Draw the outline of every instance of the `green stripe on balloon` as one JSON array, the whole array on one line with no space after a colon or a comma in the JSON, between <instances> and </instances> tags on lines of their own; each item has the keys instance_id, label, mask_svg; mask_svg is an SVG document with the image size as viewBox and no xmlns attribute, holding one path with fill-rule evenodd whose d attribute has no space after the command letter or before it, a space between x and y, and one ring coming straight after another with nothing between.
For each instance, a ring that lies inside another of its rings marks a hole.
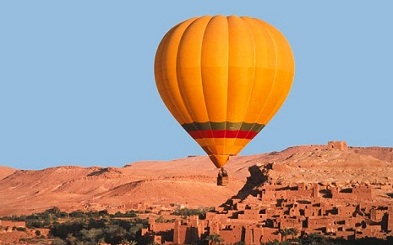
<instances>
[{"instance_id":1,"label":"green stripe on balloon","mask_svg":"<svg viewBox=\"0 0 393 245\"><path fill-rule=\"evenodd\" d=\"M193 122L195 123L182 124L182 127L189 133L191 133L197 131L204 131L208 130L219 131L242 131L251 132L255 134L259 133L264 127L266 125L262 124L255 123L237 122L204 122L202 123L198 122Z\"/></svg>"}]
</instances>

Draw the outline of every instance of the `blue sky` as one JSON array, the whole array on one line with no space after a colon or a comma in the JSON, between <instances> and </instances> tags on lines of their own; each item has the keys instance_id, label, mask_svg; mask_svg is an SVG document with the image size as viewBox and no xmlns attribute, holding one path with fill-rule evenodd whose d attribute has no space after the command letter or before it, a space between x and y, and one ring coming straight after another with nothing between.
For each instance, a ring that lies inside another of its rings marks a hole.
<instances>
[{"instance_id":1,"label":"blue sky","mask_svg":"<svg viewBox=\"0 0 393 245\"><path fill-rule=\"evenodd\" d=\"M0 1L0 165L23 169L39 169L62 165L99 166L121 166L133 162L145 160L170 160L204 153L177 123L164 106L155 87L153 64L156 49L162 37L171 27L188 18L204 15L244 15L263 19L278 28L290 42L295 56L296 73L291 93L277 115L240 154L248 155L280 150L297 145L325 144L330 140L346 140L350 146L393 146L392 114L393 96L393 47L392 16L393 2L389 0L371 1L356 0L338 1L273 0L243 1L233 0L121 1L43 1Z\"/></svg>"}]
</instances>

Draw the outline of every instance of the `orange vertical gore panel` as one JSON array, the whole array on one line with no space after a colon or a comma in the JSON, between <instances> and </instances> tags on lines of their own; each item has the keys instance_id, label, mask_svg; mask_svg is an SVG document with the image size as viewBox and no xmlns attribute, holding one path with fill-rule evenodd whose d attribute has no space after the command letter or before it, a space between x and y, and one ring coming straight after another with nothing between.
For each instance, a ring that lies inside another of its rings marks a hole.
<instances>
[{"instance_id":1,"label":"orange vertical gore panel","mask_svg":"<svg viewBox=\"0 0 393 245\"><path fill-rule=\"evenodd\" d=\"M209 155L209 157L216 167L219 168L223 167L227 162L229 159L229 155Z\"/></svg>"}]
</instances>

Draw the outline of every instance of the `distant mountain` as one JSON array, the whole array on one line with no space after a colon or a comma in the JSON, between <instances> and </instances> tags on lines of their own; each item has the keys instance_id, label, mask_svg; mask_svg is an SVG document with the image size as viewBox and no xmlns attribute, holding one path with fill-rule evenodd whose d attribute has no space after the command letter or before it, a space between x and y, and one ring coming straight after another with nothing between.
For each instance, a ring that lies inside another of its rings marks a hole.
<instances>
[{"instance_id":1,"label":"distant mountain","mask_svg":"<svg viewBox=\"0 0 393 245\"><path fill-rule=\"evenodd\" d=\"M0 166L0 180L11 174L16 171L16 169L4 166Z\"/></svg>"},{"instance_id":2,"label":"distant mountain","mask_svg":"<svg viewBox=\"0 0 393 245\"><path fill-rule=\"evenodd\" d=\"M49 168L41 170L18 170L6 167L0 167L0 216L15 214L26 214L43 211L49 208L56 206L63 210L70 211L80 209L108 210L113 211L128 209L132 204L141 202L151 204L170 204L176 203L196 207L200 206L207 207L220 205L243 189L248 179L260 177L250 176L251 168L270 168L268 181L293 183L300 182L334 182L340 184L361 182L376 186L381 185L393 185L393 148L379 147L350 147L343 149L331 149L325 145L311 145L291 147L280 152L274 152L256 155L232 157L226 166L229 176L229 186L216 186L217 170L207 156L195 156L169 161L149 161L132 163L120 168L112 167L103 168L99 167L91 167L65 166ZM390 198L389 194L376 190L376 198Z\"/></svg>"}]
</instances>

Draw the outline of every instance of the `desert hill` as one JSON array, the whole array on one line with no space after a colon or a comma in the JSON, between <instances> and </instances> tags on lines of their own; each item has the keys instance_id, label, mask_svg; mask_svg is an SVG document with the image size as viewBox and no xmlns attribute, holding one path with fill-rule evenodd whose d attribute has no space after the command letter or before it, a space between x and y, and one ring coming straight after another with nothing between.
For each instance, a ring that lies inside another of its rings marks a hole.
<instances>
[{"instance_id":1,"label":"desert hill","mask_svg":"<svg viewBox=\"0 0 393 245\"><path fill-rule=\"evenodd\" d=\"M4 166L0 166L0 180L16 171L17 170L9 167Z\"/></svg>"},{"instance_id":2,"label":"desert hill","mask_svg":"<svg viewBox=\"0 0 393 245\"><path fill-rule=\"evenodd\" d=\"M175 203L196 207L200 206L207 207L220 205L243 189L251 177L256 178L255 183L263 176L250 175L252 168L268 168L268 181L293 183L304 182L323 182L344 185L362 183L374 186L377 191L375 198L390 199L390 193L380 186L392 186L393 180L393 149L384 147L345 147L345 149L331 149L325 145L311 145L290 147L282 151L248 156L240 156L232 157L226 166L230 179L228 186L216 186L217 170L207 156L191 156L186 158L169 161L148 161L132 163L122 167L91 167L65 166L49 168L41 170L18 170L0 166L0 216L15 214L25 214L42 211L55 206L67 211L82 209L106 209L114 211L129 208L133 204L140 202L165 205Z\"/></svg>"}]
</instances>

